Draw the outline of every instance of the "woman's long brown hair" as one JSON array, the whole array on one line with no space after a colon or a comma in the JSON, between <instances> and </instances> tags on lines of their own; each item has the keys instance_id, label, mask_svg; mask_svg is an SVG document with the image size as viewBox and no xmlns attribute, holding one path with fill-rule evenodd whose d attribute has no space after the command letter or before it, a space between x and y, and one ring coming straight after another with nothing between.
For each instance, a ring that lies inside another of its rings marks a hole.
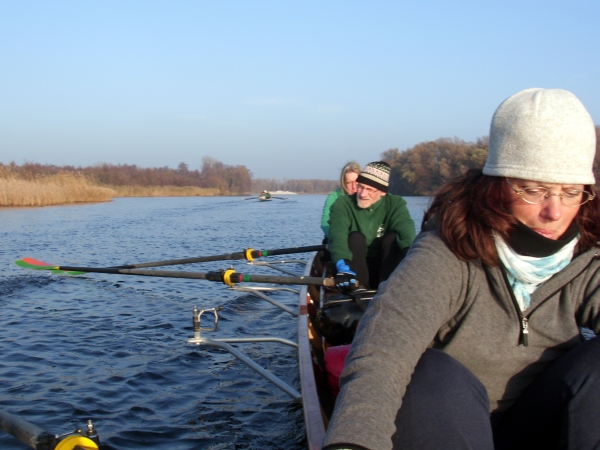
<instances>
[{"instance_id":1,"label":"woman's long brown hair","mask_svg":"<svg viewBox=\"0 0 600 450\"><path fill-rule=\"evenodd\" d=\"M479 258L490 267L498 265L499 261L493 238L493 231L506 240L518 222L510 212L509 205L512 200L510 193L506 188L504 178L484 175L480 169L471 169L464 175L442 186L436 194L430 207L424 216L422 225L423 229L431 228L433 222L442 238L454 254L464 262ZM579 250L584 251L592 247L599 247L600 233L600 203L597 198L581 206L576 219L581 231Z\"/></svg>"}]
</instances>

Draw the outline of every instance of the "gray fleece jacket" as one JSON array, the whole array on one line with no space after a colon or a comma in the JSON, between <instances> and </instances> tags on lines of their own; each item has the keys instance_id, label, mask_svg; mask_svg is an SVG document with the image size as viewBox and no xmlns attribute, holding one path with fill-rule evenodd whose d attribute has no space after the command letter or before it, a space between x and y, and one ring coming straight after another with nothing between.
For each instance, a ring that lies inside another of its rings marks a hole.
<instances>
[{"instance_id":1,"label":"gray fleece jacket","mask_svg":"<svg viewBox=\"0 0 600 450\"><path fill-rule=\"evenodd\" d=\"M412 373L422 353L429 347L440 349L460 361L474 373L487 389L490 401L491 412L507 409L530 383L549 363L580 343L579 326L588 327L596 332L600 332L600 250L593 249L575 257L570 264L538 288L531 296L531 306L521 315L500 267L490 268L477 261L467 263L458 260L434 231L420 234L406 257L387 282L383 283L360 323L341 378L342 386L324 444L343 443L360 445L372 450L391 449L395 418ZM522 345L525 321L528 326L528 346Z\"/></svg>"}]
</instances>

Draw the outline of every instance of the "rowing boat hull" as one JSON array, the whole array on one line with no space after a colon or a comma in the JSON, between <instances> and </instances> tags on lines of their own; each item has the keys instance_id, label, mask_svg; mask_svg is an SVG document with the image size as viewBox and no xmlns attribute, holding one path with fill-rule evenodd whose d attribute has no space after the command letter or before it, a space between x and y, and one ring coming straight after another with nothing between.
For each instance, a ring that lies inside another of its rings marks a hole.
<instances>
[{"instance_id":1,"label":"rowing boat hull","mask_svg":"<svg viewBox=\"0 0 600 450\"><path fill-rule=\"evenodd\" d=\"M321 372L319 360L323 357L319 354L318 345L319 337L314 329L312 321L319 303L318 297L319 291L313 287L302 286L299 297L298 346L301 390L308 448L312 450L320 450L325 436L327 419L327 414L323 407L324 400L322 396L324 377ZM318 276L315 262L318 254L314 253L306 267L304 276Z\"/></svg>"}]
</instances>

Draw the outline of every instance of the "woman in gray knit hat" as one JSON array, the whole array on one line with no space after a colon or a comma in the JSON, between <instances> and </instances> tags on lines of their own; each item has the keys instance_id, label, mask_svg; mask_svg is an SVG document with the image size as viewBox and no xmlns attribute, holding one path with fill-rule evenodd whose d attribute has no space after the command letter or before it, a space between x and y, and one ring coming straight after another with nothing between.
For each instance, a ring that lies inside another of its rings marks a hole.
<instances>
[{"instance_id":1,"label":"woman in gray knit hat","mask_svg":"<svg viewBox=\"0 0 600 450\"><path fill-rule=\"evenodd\" d=\"M382 286L360 323L341 378L341 389L324 445L326 449L585 449L600 448L600 338L583 339L581 327L600 333L600 207L593 188L595 181L592 169L596 145L594 123L585 108L573 94L563 90L528 89L511 96L498 107L491 122L489 155L483 170L474 170L441 188L424 218L423 230L394 274Z\"/></svg>"}]
</instances>

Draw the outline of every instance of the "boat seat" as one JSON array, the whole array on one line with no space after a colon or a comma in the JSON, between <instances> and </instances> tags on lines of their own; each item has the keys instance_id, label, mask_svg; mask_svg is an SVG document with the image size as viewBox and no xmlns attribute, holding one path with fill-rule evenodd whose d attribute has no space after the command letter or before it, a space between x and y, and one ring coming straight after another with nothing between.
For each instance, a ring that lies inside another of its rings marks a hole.
<instances>
[{"instance_id":1,"label":"boat seat","mask_svg":"<svg viewBox=\"0 0 600 450\"><path fill-rule=\"evenodd\" d=\"M346 357L352 344L343 345L330 347L325 351L324 360L327 382L334 397L337 397L340 389L339 380L341 373L345 365Z\"/></svg>"}]
</instances>

